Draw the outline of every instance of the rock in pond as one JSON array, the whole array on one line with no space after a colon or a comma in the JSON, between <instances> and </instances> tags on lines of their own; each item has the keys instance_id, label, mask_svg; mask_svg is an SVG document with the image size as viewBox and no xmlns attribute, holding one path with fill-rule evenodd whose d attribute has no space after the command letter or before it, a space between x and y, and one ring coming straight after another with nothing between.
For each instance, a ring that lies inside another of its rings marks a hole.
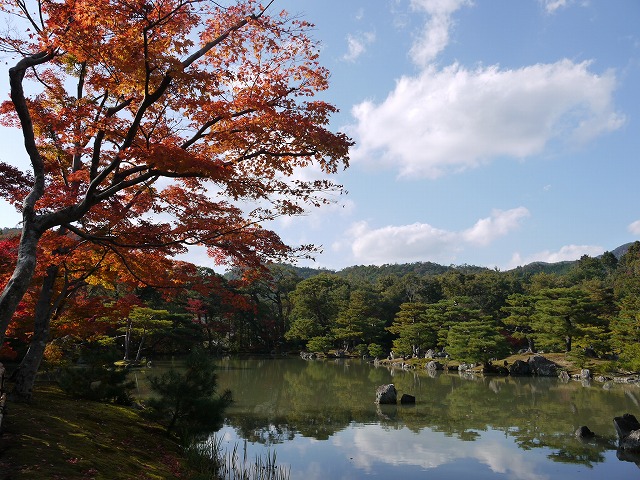
<instances>
[{"instance_id":1,"label":"rock in pond","mask_svg":"<svg viewBox=\"0 0 640 480\"><path fill-rule=\"evenodd\" d=\"M619 440L619 447L623 450L630 452L639 453L640 451L640 424L634 415L626 413L623 416L613 418L614 424Z\"/></svg>"},{"instance_id":2,"label":"rock in pond","mask_svg":"<svg viewBox=\"0 0 640 480\"><path fill-rule=\"evenodd\" d=\"M557 369L557 365L550 360L540 355L536 355L529 358L528 363L533 374L538 376L553 377L558 376Z\"/></svg>"},{"instance_id":3,"label":"rock in pond","mask_svg":"<svg viewBox=\"0 0 640 480\"><path fill-rule=\"evenodd\" d=\"M436 361L429 361L425 366L426 369L435 372L435 371L439 371L444 369L444 367L440 362Z\"/></svg>"},{"instance_id":4,"label":"rock in pond","mask_svg":"<svg viewBox=\"0 0 640 480\"><path fill-rule=\"evenodd\" d=\"M617 417L613 420L616 431L618 435L619 439L622 439L630 434L632 431L640 429L640 423L633 414L625 413L624 415Z\"/></svg>"},{"instance_id":5,"label":"rock in pond","mask_svg":"<svg viewBox=\"0 0 640 480\"><path fill-rule=\"evenodd\" d=\"M375 403L380 404L397 404L397 392L395 388L394 384L388 384L377 387L376 394L376 399Z\"/></svg>"},{"instance_id":6,"label":"rock in pond","mask_svg":"<svg viewBox=\"0 0 640 480\"><path fill-rule=\"evenodd\" d=\"M636 453L640 453L640 429L633 431L620 442L620 448L626 451Z\"/></svg>"},{"instance_id":7,"label":"rock in pond","mask_svg":"<svg viewBox=\"0 0 640 480\"><path fill-rule=\"evenodd\" d=\"M530 365L526 362L522 360L517 360L510 366L509 371L510 375L515 376L524 376L531 375L531 370Z\"/></svg>"},{"instance_id":8,"label":"rock in pond","mask_svg":"<svg viewBox=\"0 0 640 480\"><path fill-rule=\"evenodd\" d=\"M575 432L575 436L580 439L590 439L596 436L595 435L587 426L580 426Z\"/></svg>"},{"instance_id":9,"label":"rock in pond","mask_svg":"<svg viewBox=\"0 0 640 480\"><path fill-rule=\"evenodd\" d=\"M407 394L403 394L400 401L401 404L415 404L416 402L415 396L414 396Z\"/></svg>"}]
</instances>

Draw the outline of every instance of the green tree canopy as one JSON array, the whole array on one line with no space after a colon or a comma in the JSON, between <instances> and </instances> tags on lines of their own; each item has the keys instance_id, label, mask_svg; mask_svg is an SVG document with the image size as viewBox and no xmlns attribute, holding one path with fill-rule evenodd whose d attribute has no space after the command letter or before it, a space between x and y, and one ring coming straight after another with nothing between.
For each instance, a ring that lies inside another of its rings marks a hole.
<instances>
[{"instance_id":1,"label":"green tree canopy","mask_svg":"<svg viewBox=\"0 0 640 480\"><path fill-rule=\"evenodd\" d=\"M333 274L323 273L300 282L290 296L293 306L291 313L291 325L285 336L288 340L308 340L314 336L322 336L326 334L335 326L338 315L348 305L350 286L346 280Z\"/></svg>"},{"instance_id":2,"label":"green tree canopy","mask_svg":"<svg viewBox=\"0 0 640 480\"><path fill-rule=\"evenodd\" d=\"M486 317L478 320L457 323L451 326L447 340L447 352L454 358L460 361L467 362L480 362L485 364L492 358L499 358L505 356L509 351L509 347L503 335L501 335L497 327L492 323L490 318Z\"/></svg>"}]
</instances>

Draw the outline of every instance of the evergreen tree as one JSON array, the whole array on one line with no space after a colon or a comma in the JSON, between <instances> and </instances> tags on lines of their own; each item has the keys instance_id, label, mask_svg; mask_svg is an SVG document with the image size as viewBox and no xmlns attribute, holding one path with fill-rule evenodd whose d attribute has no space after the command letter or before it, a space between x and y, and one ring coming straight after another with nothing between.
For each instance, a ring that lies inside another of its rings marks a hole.
<instances>
[{"instance_id":1,"label":"evergreen tree","mask_svg":"<svg viewBox=\"0 0 640 480\"><path fill-rule=\"evenodd\" d=\"M629 295L623 298L620 304L620 313L611 321L611 342L614 349L623 365L632 370L636 371L640 370L640 297Z\"/></svg>"},{"instance_id":2,"label":"evergreen tree","mask_svg":"<svg viewBox=\"0 0 640 480\"><path fill-rule=\"evenodd\" d=\"M514 339L519 340L526 340L529 351L535 352L534 334L533 325L533 315L535 311L535 296L516 293L509 296L506 301L506 305L501 308L508 315L502 321L506 328Z\"/></svg>"},{"instance_id":3,"label":"evergreen tree","mask_svg":"<svg viewBox=\"0 0 640 480\"><path fill-rule=\"evenodd\" d=\"M335 339L342 342L344 351L348 351L354 346L360 343L367 344L376 340L380 337L384 330L384 322L378 318L377 303L376 297L372 291L368 289L360 288L351 292L347 307L339 313L336 319L335 325L332 329L332 334Z\"/></svg>"},{"instance_id":4,"label":"evergreen tree","mask_svg":"<svg viewBox=\"0 0 640 480\"><path fill-rule=\"evenodd\" d=\"M590 339L599 337L603 333L604 321L600 318L597 305L590 297L588 293L578 287L543 289L537 296L535 306L535 312L532 318L532 327L535 332L537 347L545 350L570 352L576 339L592 344Z\"/></svg>"},{"instance_id":5,"label":"evergreen tree","mask_svg":"<svg viewBox=\"0 0 640 480\"><path fill-rule=\"evenodd\" d=\"M497 327L492 323L490 318L486 317L477 320L457 323L451 326L447 340L447 352L454 358L460 361L467 362L480 362L486 365L491 358L498 358L503 357L508 354L509 348L505 338L500 333Z\"/></svg>"},{"instance_id":6,"label":"evergreen tree","mask_svg":"<svg viewBox=\"0 0 640 480\"><path fill-rule=\"evenodd\" d=\"M426 313L428 308L426 303L404 303L400 306L400 310L396 315L394 322L387 330L399 336L393 342L393 348L395 353L402 356L419 355L422 350L434 347L437 342L437 331L428 326Z\"/></svg>"},{"instance_id":7,"label":"evergreen tree","mask_svg":"<svg viewBox=\"0 0 640 480\"><path fill-rule=\"evenodd\" d=\"M217 378L214 360L203 350L198 348L193 350L185 360L185 369L180 371L172 369L159 376L151 377L150 384L153 391L156 395L151 398L147 402L153 413L166 427L168 433L178 432L182 438L201 433L208 433L215 429L219 429L222 424L224 410L230 403L232 399L230 390L217 395Z\"/></svg>"},{"instance_id":8,"label":"evergreen tree","mask_svg":"<svg viewBox=\"0 0 640 480\"><path fill-rule=\"evenodd\" d=\"M293 306L291 313L292 323L285 336L288 340L301 340L306 341L316 336L326 336L336 324L337 317L348 304L350 287L349 282L333 274L324 273L301 281L290 296Z\"/></svg>"}]
</instances>

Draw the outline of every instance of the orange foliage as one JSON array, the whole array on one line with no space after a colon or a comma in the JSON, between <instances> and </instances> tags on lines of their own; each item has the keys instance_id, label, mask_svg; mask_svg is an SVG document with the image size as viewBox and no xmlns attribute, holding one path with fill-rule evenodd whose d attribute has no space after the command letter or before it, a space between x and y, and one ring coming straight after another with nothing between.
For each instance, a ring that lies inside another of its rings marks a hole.
<instances>
[{"instance_id":1,"label":"orange foliage","mask_svg":"<svg viewBox=\"0 0 640 480\"><path fill-rule=\"evenodd\" d=\"M40 237L32 289L23 297L24 312L33 312L37 288L48 266L58 267L52 311L56 333L86 336L106 328L90 322L103 313L99 293L110 292L111 298L120 298L122 292L111 292L115 284L129 292L144 283L173 290L184 282L190 268L171 260L192 245L204 245L215 262L254 268L269 260L281 261L314 253L313 246L290 247L262 224L279 216L300 214L307 208L328 203L333 193L342 193L342 188L324 177L348 165L349 137L328 130L330 116L336 107L312 97L328 87L329 72L318 63L318 46L308 35L311 24L265 7L255 0L240 0L224 7L210 0L1 0L0 12L12 18L17 27L0 33L0 48L17 59L11 71L11 100L0 104L0 124L22 129L32 168L24 171L0 162L0 196L25 213L26 239ZM296 169L317 165L322 177L307 182L293 178ZM20 312L13 319L11 334L29 335ZM250 308L240 295L228 299L238 308ZM4 308L2 328L15 305ZM6 283L8 271L0 266L0 282Z\"/></svg>"},{"instance_id":2,"label":"orange foliage","mask_svg":"<svg viewBox=\"0 0 640 480\"><path fill-rule=\"evenodd\" d=\"M346 166L350 141L344 134L328 131L329 116L336 108L325 102L312 100L313 95L327 88L328 71L318 64L318 46L305 34L313 25L281 13L272 16L254 0L246 0L224 7L207 0L116 1L102 0L38 0L32 5L21 1L7 0L0 9L22 19L28 36L0 36L2 46L35 64L25 71L25 77L44 87L26 100L38 151L43 163L47 187L35 206L41 214L64 213L51 224L65 226L84 239L134 249L154 249L160 255L183 253L187 244L204 244L216 263L233 262L249 266L295 254L278 236L257 226L280 215L300 214L306 206L326 203L326 192L342 190L327 180L307 182L288 180L295 170L316 163L324 173L335 173L341 164ZM4 165L0 171L0 195L17 205L33 179ZM5 102L0 110L3 125L20 126L12 102ZM245 212L236 205L241 199L263 203L264 207ZM172 220L159 220L158 211L171 213ZM311 250L306 245L299 250L304 254Z\"/></svg>"}]
</instances>

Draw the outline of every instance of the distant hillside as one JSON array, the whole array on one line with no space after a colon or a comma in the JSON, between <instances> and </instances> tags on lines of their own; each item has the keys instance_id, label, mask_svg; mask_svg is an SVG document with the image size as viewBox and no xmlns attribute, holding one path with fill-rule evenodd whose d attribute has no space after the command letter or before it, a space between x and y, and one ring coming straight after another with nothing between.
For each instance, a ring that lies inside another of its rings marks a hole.
<instances>
[{"instance_id":1,"label":"distant hillside","mask_svg":"<svg viewBox=\"0 0 640 480\"><path fill-rule=\"evenodd\" d=\"M577 261L564 261L551 263L543 262L534 262L523 266L519 266L509 271L519 276L528 276L539 273L564 275L578 262Z\"/></svg>"},{"instance_id":2,"label":"distant hillside","mask_svg":"<svg viewBox=\"0 0 640 480\"><path fill-rule=\"evenodd\" d=\"M362 265L347 267L337 272L338 275L355 279L365 279L370 281L374 281L381 277L390 275L403 276L410 273L419 276L440 275L452 270L468 272L478 272L487 270L487 268L467 265L455 266L445 266L430 262L413 262L415 263L395 264L386 264L381 266L371 265L366 266Z\"/></svg>"},{"instance_id":3,"label":"distant hillside","mask_svg":"<svg viewBox=\"0 0 640 480\"><path fill-rule=\"evenodd\" d=\"M625 254L626 254L630 247L634 242L630 242L625 244L618 247L611 251L618 260Z\"/></svg>"},{"instance_id":4,"label":"distant hillside","mask_svg":"<svg viewBox=\"0 0 640 480\"><path fill-rule=\"evenodd\" d=\"M332 274L337 273L333 270L331 270L322 268L318 269L309 267L300 267L292 265L285 264L283 266L295 272L297 276L303 279L306 279L322 273L330 273Z\"/></svg>"},{"instance_id":5,"label":"distant hillside","mask_svg":"<svg viewBox=\"0 0 640 480\"><path fill-rule=\"evenodd\" d=\"M0 230L0 239L8 238L16 236L19 236L21 233L21 229L15 228L9 228L5 227Z\"/></svg>"},{"instance_id":6,"label":"distant hillside","mask_svg":"<svg viewBox=\"0 0 640 480\"><path fill-rule=\"evenodd\" d=\"M540 262L535 262L522 266L517 267L510 271L520 275L530 275L538 273L557 274L561 275L567 273L579 260L573 261L565 261L552 263ZM626 254L630 247L635 242L629 242L614 249L610 252L619 260L625 254Z\"/></svg>"},{"instance_id":7,"label":"distant hillside","mask_svg":"<svg viewBox=\"0 0 640 480\"><path fill-rule=\"evenodd\" d=\"M484 267L464 265L456 266L445 266L430 262L414 262L414 263L375 265L359 265L347 267L338 271L322 269L292 267L303 279L322 273L334 273L340 276L371 281L387 275L394 275L401 276L411 273L418 276L439 275L452 270L474 273L490 270ZM517 267L508 271L520 276L528 276L539 273L563 275L567 273L579 260L549 263L545 262L535 262L522 266ZM611 251L618 259L627 252L633 241L620 246Z\"/></svg>"},{"instance_id":8,"label":"distant hillside","mask_svg":"<svg viewBox=\"0 0 640 480\"><path fill-rule=\"evenodd\" d=\"M298 267L293 265L283 264L282 266L295 272L300 278L305 279L323 273L328 273L337 275L354 280L365 280L369 282L375 282L378 278L390 275L395 275L401 277L407 274L414 274L420 277L432 275L439 275L452 270L469 273L485 271L489 269L482 267L468 265L452 266L445 266L430 262L415 262L415 263L375 265L359 265L347 267L341 270L337 271L326 269L316 269L309 267Z\"/></svg>"}]
</instances>

